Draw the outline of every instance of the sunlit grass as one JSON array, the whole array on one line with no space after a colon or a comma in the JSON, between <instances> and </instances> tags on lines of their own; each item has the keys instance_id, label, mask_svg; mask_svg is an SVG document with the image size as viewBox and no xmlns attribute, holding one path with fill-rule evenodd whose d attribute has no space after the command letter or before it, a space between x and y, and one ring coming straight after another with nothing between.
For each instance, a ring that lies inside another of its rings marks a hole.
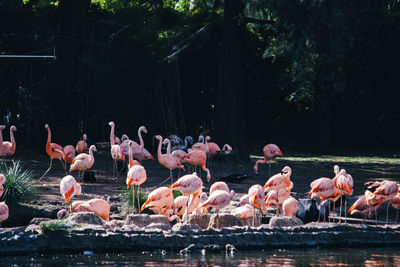
<instances>
[{"instance_id":1,"label":"sunlit grass","mask_svg":"<svg viewBox=\"0 0 400 267\"><path fill-rule=\"evenodd\" d=\"M48 234L52 232L67 232L72 226L72 224L68 221L65 219L61 219L63 220L56 220L47 222L43 222L39 225L41 229L44 234Z\"/></svg>"}]
</instances>

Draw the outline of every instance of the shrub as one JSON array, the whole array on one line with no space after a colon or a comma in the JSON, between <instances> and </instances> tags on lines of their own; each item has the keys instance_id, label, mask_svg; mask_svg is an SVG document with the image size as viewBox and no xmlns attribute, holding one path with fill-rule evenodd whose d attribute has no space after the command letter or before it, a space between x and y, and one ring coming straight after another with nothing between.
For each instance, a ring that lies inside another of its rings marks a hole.
<instances>
[{"instance_id":1,"label":"shrub","mask_svg":"<svg viewBox=\"0 0 400 267\"><path fill-rule=\"evenodd\" d=\"M64 219L60 220L56 220L45 222L40 223L40 225L39 225L41 229L44 234L48 234L52 232L54 233L59 232L66 232L72 227L71 223Z\"/></svg>"},{"instance_id":2,"label":"shrub","mask_svg":"<svg viewBox=\"0 0 400 267\"><path fill-rule=\"evenodd\" d=\"M4 185L4 191L0 201L5 201L8 203L13 203L32 200L36 195L36 189L33 182L33 173L28 170L23 170L23 164L19 161L12 161L11 166L6 165L0 166L0 173L6 176L6 181Z\"/></svg>"}]
</instances>

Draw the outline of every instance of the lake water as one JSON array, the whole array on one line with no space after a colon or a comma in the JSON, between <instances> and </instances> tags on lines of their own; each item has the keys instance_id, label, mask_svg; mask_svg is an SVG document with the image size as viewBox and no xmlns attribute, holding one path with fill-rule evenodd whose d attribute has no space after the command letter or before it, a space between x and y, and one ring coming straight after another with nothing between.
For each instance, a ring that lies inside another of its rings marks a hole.
<instances>
[{"instance_id":1,"label":"lake water","mask_svg":"<svg viewBox=\"0 0 400 267\"><path fill-rule=\"evenodd\" d=\"M240 251L233 254L223 252L211 253L193 253L185 255L181 255L176 252L167 252L163 251L151 252L137 252L116 254L112 253L108 254L96 253L92 255L75 254L71 255L43 255L21 256L0 257L1 266L86 266L90 265L103 266L211 266L309 266L400 266L400 257L399 248L340 248L336 249L297 249L263 250Z\"/></svg>"}]
</instances>

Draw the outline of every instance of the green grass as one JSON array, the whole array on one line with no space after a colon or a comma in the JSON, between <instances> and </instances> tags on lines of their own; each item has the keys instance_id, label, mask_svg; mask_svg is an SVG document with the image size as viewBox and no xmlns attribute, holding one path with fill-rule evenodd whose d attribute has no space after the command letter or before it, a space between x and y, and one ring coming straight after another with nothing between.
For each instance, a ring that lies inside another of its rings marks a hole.
<instances>
[{"instance_id":1,"label":"green grass","mask_svg":"<svg viewBox=\"0 0 400 267\"><path fill-rule=\"evenodd\" d=\"M131 186L126 192L125 190L124 199L128 206L130 210L131 208L132 210L133 202L132 195L132 191ZM148 196L148 195L141 190L140 189L139 196L140 204L143 205L143 203L147 200ZM137 208L137 187L135 186L134 194L135 198L135 208Z\"/></svg>"},{"instance_id":2,"label":"green grass","mask_svg":"<svg viewBox=\"0 0 400 267\"><path fill-rule=\"evenodd\" d=\"M72 229L72 224L66 220L64 219L60 220L55 220L47 222L43 222L39 225L41 229L44 234L48 234L54 232L67 232L71 227Z\"/></svg>"},{"instance_id":3,"label":"green grass","mask_svg":"<svg viewBox=\"0 0 400 267\"><path fill-rule=\"evenodd\" d=\"M400 164L400 159L396 158L381 157L353 156L336 156L324 155L320 156L301 155L297 156L285 156L282 158L278 158L274 160L281 161L304 162L306 161L321 162L334 163L332 164L341 163L345 163L368 164ZM264 157L252 155L250 157L254 159L261 159Z\"/></svg>"},{"instance_id":4,"label":"green grass","mask_svg":"<svg viewBox=\"0 0 400 267\"><path fill-rule=\"evenodd\" d=\"M4 185L4 191L0 201L5 201L9 203L14 203L26 201L29 201L35 198L36 194L36 189L33 182L33 173L28 170L24 170L21 161L12 161L12 165L4 165L0 167L0 173L6 176L6 181Z\"/></svg>"}]
</instances>

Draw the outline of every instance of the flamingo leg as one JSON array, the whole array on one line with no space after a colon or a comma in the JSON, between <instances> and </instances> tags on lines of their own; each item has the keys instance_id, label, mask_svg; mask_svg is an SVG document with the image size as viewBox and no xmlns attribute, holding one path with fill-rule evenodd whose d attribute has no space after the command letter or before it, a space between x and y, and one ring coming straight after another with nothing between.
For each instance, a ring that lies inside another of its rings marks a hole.
<instances>
[{"instance_id":1,"label":"flamingo leg","mask_svg":"<svg viewBox=\"0 0 400 267\"><path fill-rule=\"evenodd\" d=\"M375 214L376 226L377 224L377 210L375 210Z\"/></svg>"},{"instance_id":2,"label":"flamingo leg","mask_svg":"<svg viewBox=\"0 0 400 267\"><path fill-rule=\"evenodd\" d=\"M116 180L118 180L118 178L124 169L125 168L125 164L123 161L123 165L120 171L119 170L119 173L117 169L118 175Z\"/></svg>"},{"instance_id":3,"label":"flamingo leg","mask_svg":"<svg viewBox=\"0 0 400 267\"><path fill-rule=\"evenodd\" d=\"M67 175L66 167L61 158L60 161L62 165L66 175Z\"/></svg>"},{"instance_id":4,"label":"flamingo leg","mask_svg":"<svg viewBox=\"0 0 400 267\"><path fill-rule=\"evenodd\" d=\"M48 169L47 170L42 176L39 180L39 181L42 180L45 176L50 170L52 165L52 159L53 161L52 157L50 160L50 164Z\"/></svg>"},{"instance_id":5,"label":"flamingo leg","mask_svg":"<svg viewBox=\"0 0 400 267\"><path fill-rule=\"evenodd\" d=\"M186 213L186 224L188 224L188 211L189 199L192 195L191 194L188 198L187 202Z\"/></svg>"},{"instance_id":6,"label":"flamingo leg","mask_svg":"<svg viewBox=\"0 0 400 267\"><path fill-rule=\"evenodd\" d=\"M345 218L345 223L347 223L347 205L348 195L346 195L345 204L345 208L344 212Z\"/></svg>"},{"instance_id":7,"label":"flamingo leg","mask_svg":"<svg viewBox=\"0 0 400 267\"><path fill-rule=\"evenodd\" d=\"M252 222L252 226L253 228L255 224L255 220L256 212L254 207L253 212L253 217Z\"/></svg>"},{"instance_id":8,"label":"flamingo leg","mask_svg":"<svg viewBox=\"0 0 400 267\"><path fill-rule=\"evenodd\" d=\"M141 214L140 209L140 202L139 195L140 185L138 185L137 188L137 198L138 206L139 216Z\"/></svg>"},{"instance_id":9,"label":"flamingo leg","mask_svg":"<svg viewBox=\"0 0 400 267\"><path fill-rule=\"evenodd\" d=\"M271 177L271 162L269 160L269 177Z\"/></svg>"},{"instance_id":10,"label":"flamingo leg","mask_svg":"<svg viewBox=\"0 0 400 267\"><path fill-rule=\"evenodd\" d=\"M135 208L135 204L134 191L134 185L130 185L132 186L132 202L133 200L132 207L133 207L132 212L134 215L135 211L134 213Z\"/></svg>"},{"instance_id":11,"label":"flamingo leg","mask_svg":"<svg viewBox=\"0 0 400 267\"><path fill-rule=\"evenodd\" d=\"M390 204L388 200L387 205L387 207L386 212L387 210L386 219L386 226L388 223L388 213Z\"/></svg>"},{"instance_id":12,"label":"flamingo leg","mask_svg":"<svg viewBox=\"0 0 400 267\"><path fill-rule=\"evenodd\" d=\"M340 196L340 203L339 218L339 223L341 223L341 219L342 205L342 196Z\"/></svg>"},{"instance_id":13,"label":"flamingo leg","mask_svg":"<svg viewBox=\"0 0 400 267\"><path fill-rule=\"evenodd\" d=\"M396 210L396 216L395 221L395 225L397 225L398 216L399 212L400 211Z\"/></svg>"},{"instance_id":14,"label":"flamingo leg","mask_svg":"<svg viewBox=\"0 0 400 267\"><path fill-rule=\"evenodd\" d=\"M336 201L333 201L334 204L333 207L332 211L333 215L333 223L335 223L335 214L336 216L335 209L335 205Z\"/></svg>"}]
</instances>

